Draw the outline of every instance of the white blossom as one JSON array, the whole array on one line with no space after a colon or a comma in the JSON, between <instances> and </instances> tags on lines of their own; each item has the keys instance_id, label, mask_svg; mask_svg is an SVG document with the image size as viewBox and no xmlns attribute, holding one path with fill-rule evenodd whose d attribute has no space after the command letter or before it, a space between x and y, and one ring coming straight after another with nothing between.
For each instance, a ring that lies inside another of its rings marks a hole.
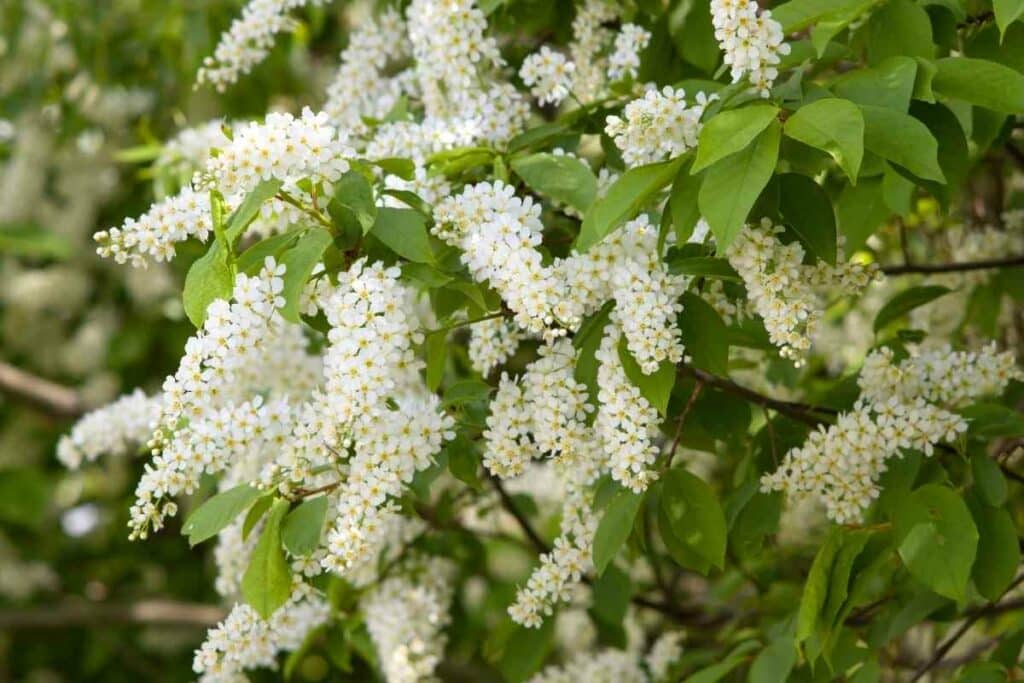
<instances>
[{"instance_id":1,"label":"white blossom","mask_svg":"<svg viewBox=\"0 0 1024 683\"><path fill-rule=\"evenodd\" d=\"M697 146L701 125L701 118L708 103L717 99L716 95L707 96L702 92L697 93L694 104L688 105L683 90L666 86L660 91L653 89L648 90L643 97L633 100L625 106L622 117L613 115L607 117L606 133L613 139L627 165L632 166L653 163L669 157L676 157Z\"/></svg>"},{"instance_id":2,"label":"white blossom","mask_svg":"<svg viewBox=\"0 0 1024 683\"><path fill-rule=\"evenodd\" d=\"M715 37L723 51L725 64L730 66L731 76L734 83L746 78L762 97L768 97L772 86L778 75L777 67L783 55L789 54L791 48L784 40L781 25L771 17L771 11L760 10L758 4L752 0L711 0L712 21L715 31Z\"/></svg>"}]
</instances>

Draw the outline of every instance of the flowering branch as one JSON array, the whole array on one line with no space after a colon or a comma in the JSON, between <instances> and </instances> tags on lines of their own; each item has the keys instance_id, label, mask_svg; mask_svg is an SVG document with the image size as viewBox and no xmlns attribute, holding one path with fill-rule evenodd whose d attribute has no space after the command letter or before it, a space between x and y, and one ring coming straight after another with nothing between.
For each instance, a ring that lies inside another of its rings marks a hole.
<instances>
[{"instance_id":1,"label":"flowering branch","mask_svg":"<svg viewBox=\"0 0 1024 683\"><path fill-rule=\"evenodd\" d=\"M36 376L6 363L0 362L0 391L25 400L60 417L72 417L80 415L85 411L84 402L77 391Z\"/></svg>"}]
</instances>

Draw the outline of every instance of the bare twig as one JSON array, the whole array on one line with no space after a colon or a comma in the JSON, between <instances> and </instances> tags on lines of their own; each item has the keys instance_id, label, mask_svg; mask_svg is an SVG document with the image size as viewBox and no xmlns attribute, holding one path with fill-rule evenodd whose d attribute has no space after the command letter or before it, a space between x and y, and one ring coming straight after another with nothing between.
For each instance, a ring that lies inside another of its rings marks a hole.
<instances>
[{"instance_id":1,"label":"bare twig","mask_svg":"<svg viewBox=\"0 0 1024 683\"><path fill-rule=\"evenodd\" d=\"M200 627L210 627L225 617L225 611L218 606L165 600L144 600L139 602L120 604L109 604L72 601L28 608L0 610L0 631L13 630L39 630L86 627L92 628L131 625L170 625Z\"/></svg>"},{"instance_id":2,"label":"bare twig","mask_svg":"<svg viewBox=\"0 0 1024 683\"><path fill-rule=\"evenodd\" d=\"M926 274L960 272L1007 267L1024 266L1024 255L1003 259L994 259L936 264L904 264L884 266L880 269L885 275Z\"/></svg>"},{"instance_id":3,"label":"bare twig","mask_svg":"<svg viewBox=\"0 0 1024 683\"><path fill-rule=\"evenodd\" d=\"M61 417L75 417L85 412L86 406L77 391L42 378L0 361L0 391L28 402L54 415Z\"/></svg>"}]
</instances>

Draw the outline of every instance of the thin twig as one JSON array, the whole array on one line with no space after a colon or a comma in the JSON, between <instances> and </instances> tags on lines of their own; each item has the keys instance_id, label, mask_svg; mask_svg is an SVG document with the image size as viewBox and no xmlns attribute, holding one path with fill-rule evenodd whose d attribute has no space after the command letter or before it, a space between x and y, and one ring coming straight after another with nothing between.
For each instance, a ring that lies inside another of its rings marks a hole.
<instances>
[{"instance_id":1,"label":"thin twig","mask_svg":"<svg viewBox=\"0 0 1024 683\"><path fill-rule=\"evenodd\" d=\"M670 467L676 451L680 443L683 432L684 424L688 415L692 409L704 386L704 381L698 378L695 384L694 389L689 398L677 421L677 428L672 443L663 463L662 468L662 472Z\"/></svg>"},{"instance_id":2,"label":"thin twig","mask_svg":"<svg viewBox=\"0 0 1024 683\"><path fill-rule=\"evenodd\" d=\"M225 612L222 608L214 605L187 603L165 600L144 600L139 602L120 604L110 604L82 602L69 602L25 608L0 610L0 631L52 629L85 627L94 628L138 624L207 627L215 624L224 618Z\"/></svg>"},{"instance_id":3,"label":"thin twig","mask_svg":"<svg viewBox=\"0 0 1024 683\"><path fill-rule=\"evenodd\" d=\"M1024 254L1004 259L994 259L936 264L903 264L884 266L880 269L885 275L926 274L960 272L1007 267L1024 266Z\"/></svg>"},{"instance_id":4,"label":"thin twig","mask_svg":"<svg viewBox=\"0 0 1024 683\"><path fill-rule=\"evenodd\" d=\"M816 426L826 420L814 414L831 416L838 412L833 409L823 406L819 406L796 402L785 401L766 396L734 382L728 379L691 366L680 365L679 372L700 380L708 385L738 396L763 407L772 409L777 412L812 426Z\"/></svg>"},{"instance_id":5,"label":"thin twig","mask_svg":"<svg viewBox=\"0 0 1024 683\"><path fill-rule=\"evenodd\" d=\"M550 547L542 538L515 503L502 484L499 478L492 474L488 473L488 477L493 486L498 494L504 508L507 512L513 516L523 532L541 555L550 552Z\"/></svg>"},{"instance_id":6,"label":"thin twig","mask_svg":"<svg viewBox=\"0 0 1024 683\"><path fill-rule=\"evenodd\" d=\"M931 658L919 667L911 679L911 683L920 679L931 669L936 666L962 637L980 620L986 616L998 613L999 603L992 603L975 610L952 635L936 649ZM1020 574L1003 593L1005 594L1024 582L1024 574Z\"/></svg>"},{"instance_id":7,"label":"thin twig","mask_svg":"<svg viewBox=\"0 0 1024 683\"><path fill-rule=\"evenodd\" d=\"M0 392L22 399L59 417L73 417L81 415L86 409L85 403L77 391L42 378L0 361Z\"/></svg>"}]
</instances>

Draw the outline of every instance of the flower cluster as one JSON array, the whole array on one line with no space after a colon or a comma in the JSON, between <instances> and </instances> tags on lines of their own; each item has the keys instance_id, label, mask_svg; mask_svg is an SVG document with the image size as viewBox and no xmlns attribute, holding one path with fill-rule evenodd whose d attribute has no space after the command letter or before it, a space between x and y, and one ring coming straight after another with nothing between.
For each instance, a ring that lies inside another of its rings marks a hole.
<instances>
[{"instance_id":1,"label":"flower cluster","mask_svg":"<svg viewBox=\"0 0 1024 683\"><path fill-rule=\"evenodd\" d=\"M645 659L648 670L653 681L668 681L669 669L682 656L684 634L680 631L668 631L657 639Z\"/></svg>"},{"instance_id":2,"label":"flower cluster","mask_svg":"<svg viewBox=\"0 0 1024 683\"><path fill-rule=\"evenodd\" d=\"M189 340L178 370L164 382L159 427L150 445L156 454L148 465L136 491L136 503L130 511L133 536L145 536L149 527L160 529L164 515L174 513L173 503L162 504L166 498L195 490L202 472L215 473L230 465L236 469L249 461L260 463L278 449L287 436L292 420L293 406L285 399L264 400L263 391L302 393L311 390L318 373L318 359L307 355L301 329L284 321L277 312L281 299L283 267L269 258L258 276L237 275L231 301L217 300L210 305L202 329Z\"/></svg>"},{"instance_id":3,"label":"flower cluster","mask_svg":"<svg viewBox=\"0 0 1024 683\"><path fill-rule=\"evenodd\" d=\"M527 683L575 683L581 681L592 683L648 683L648 677L640 666L636 656L625 650L606 649L596 653L590 652L582 652L575 655L566 664L549 666L529 679Z\"/></svg>"},{"instance_id":4,"label":"flower cluster","mask_svg":"<svg viewBox=\"0 0 1024 683\"><path fill-rule=\"evenodd\" d=\"M147 442L160 415L161 407L161 397L149 397L137 388L132 394L125 395L108 405L87 414L76 423L70 434L60 438L57 449L57 457L68 469L78 469L83 462L93 462L101 455L123 455L133 446L143 445Z\"/></svg>"},{"instance_id":5,"label":"flower cluster","mask_svg":"<svg viewBox=\"0 0 1024 683\"><path fill-rule=\"evenodd\" d=\"M495 396L490 403L490 412L483 435L485 442L483 465L492 474L503 479L520 475L531 459L540 456L540 452L529 437L532 420L532 415L525 402L523 389L520 382L503 373Z\"/></svg>"},{"instance_id":6,"label":"flower cluster","mask_svg":"<svg viewBox=\"0 0 1024 683\"><path fill-rule=\"evenodd\" d=\"M500 317L472 324L468 346L468 354L473 367L478 372L484 377L489 376L493 369L502 364L515 353L524 336L516 327Z\"/></svg>"},{"instance_id":7,"label":"flower cluster","mask_svg":"<svg viewBox=\"0 0 1024 683\"><path fill-rule=\"evenodd\" d=\"M228 210L233 210L261 181L273 178L283 181L285 190L299 196L307 196L297 185L302 179L329 185L349 168L347 159L355 155L347 143L347 137L331 125L323 112L314 113L306 107L299 117L284 113L270 113L262 123L251 122L238 127L228 144L209 157L204 170L197 173L192 186L187 186L178 194L158 203L137 220L129 217L120 228L97 232L95 237L100 255L113 258L121 264L130 260L133 265L145 265L148 256L160 261L173 259L175 244L193 236L205 241L212 230L209 190L216 189L224 195ZM304 218L302 212L280 201L274 200L263 206L264 231L285 226Z\"/></svg>"},{"instance_id":8,"label":"flower cluster","mask_svg":"<svg viewBox=\"0 0 1024 683\"><path fill-rule=\"evenodd\" d=\"M811 346L810 336L822 313L821 290L830 290L846 295L858 293L877 276L877 265L844 260L841 248L834 267L818 260L813 266L804 264L805 250L799 242L784 244L776 237L785 230L782 226L774 226L768 218L762 220L760 229L747 226L742 229L727 250L726 255L730 263L743 279L751 306L762 318L772 343L779 347L782 356L799 361Z\"/></svg>"},{"instance_id":9,"label":"flower cluster","mask_svg":"<svg viewBox=\"0 0 1024 683\"><path fill-rule=\"evenodd\" d=\"M584 102L589 102L600 94L606 83L607 58L602 55L614 32L602 25L617 19L619 11L618 3L608 0L585 0L578 8L572 24L573 39L569 46L569 52L572 62L575 66L572 92Z\"/></svg>"},{"instance_id":10,"label":"flower cluster","mask_svg":"<svg viewBox=\"0 0 1024 683\"><path fill-rule=\"evenodd\" d=\"M624 108L622 117L612 115L607 117L606 133L613 139L617 148L622 152L623 160L630 166L647 164L677 156L696 146L701 127L701 118L708 103L716 99L716 94L708 98L703 92L697 93L695 105L687 105L684 90L666 86L660 91L654 89L648 90L644 96L628 103Z\"/></svg>"},{"instance_id":11,"label":"flower cluster","mask_svg":"<svg viewBox=\"0 0 1024 683\"><path fill-rule=\"evenodd\" d=\"M466 187L460 195L446 199L435 210L436 225L433 230L438 237L462 249L461 258L477 281L487 280L515 314L515 320L519 327L536 334L543 332L555 321L550 306L563 295L554 274L542 264L541 253L535 248L541 244L543 228L540 218L541 207L530 198L516 197L513 187L498 181L494 183L485 182Z\"/></svg>"},{"instance_id":12,"label":"flower cluster","mask_svg":"<svg viewBox=\"0 0 1024 683\"><path fill-rule=\"evenodd\" d=\"M903 449L914 449L931 456L937 443L954 441L968 427L965 419L950 410L976 397L1001 391L1011 379L1021 377L1010 354L997 352L993 346L978 352L955 352L948 349L924 353L895 364L892 350L884 349L871 353L865 361L859 380L862 392L852 411L840 415L834 425L814 431L803 445L790 451L779 469L762 478L762 489L785 491L798 498L811 496L822 503L829 518L841 523L859 520L863 512L880 493L878 482L889 458L902 455Z\"/></svg>"},{"instance_id":13,"label":"flower cluster","mask_svg":"<svg viewBox=\"0 0 1024 683\"><path fill-rule=\"evenodd\" d=\"M241 16L233 21L228 31L222 35L213 55L206 58L198 73L198 82L210 84L222 92L264 59L273 46L275 36L284 31L291 30L295 23L286 13L311 3L320 4L323 0L251 0L243 9Z\"/></svg>"},{"instance_id":14,"label":"flower cluster","mask_svg":"<svg viewBox=\"0 0 1024 683\"><path fill-rule=\"evenodd\" d=\"M418 577L394 577L385 579L361 602L368 630L378 653L381 669L388 683L414 683L431 679L434 671L444 654L446 638L443 630L450 620L448 608L452 597L451 578L455 568L449 561L438 557L423 561L424 566L416 568Z\"/></svg>"},{"instance_id":15,"label":"flower cluster","mask_svg":"<svg viewBox=\"0 0 1024 683\"><path fill-rule=\"evenodd\" d=\"M405 36L407 28L400 14L393 9L388 9L377 18L364 22L353 31L348 44L341 54L341 63L334 78L327 88L327 99L323 107L332 122L347 129L360 129L363 125L363 117L381 119L395 106L405 89L402 80L409 72L404 72L398 77L388 77L385 72L388 65L407 57Z\"/></svg>"},{"instance_id":16,"label":"flower cluster","mask_svg":"<svg viewBox=\"0 0 1024 683\"><path fill-rule=\"evenodd\" d=\"M628 78L636 78L640 64L640 53L648 46L651 36L650 32L641 27L634 24L627 23L623 25L614 42L614 50L609 58L608 77L613 81Z\"/></svg>"},{"instance_id":17,"label":"flower cluster","mask_svg":"<svg viewBox=\"0 0 1024 683\"><path fill-rule=\"evenodd\" d=\"M599 435L612 477L623 485L638 493L643 492L656 476L649 468L656 460L659 450L653 443L658 434L658 413L642 395L634 383L627 377L619 355L619 344L622 334L618 325L616 311L612 316L613 323L608 325L596 356L599 362L598 374L599 402L595 428Z\"/></svg>"},{"instance_id":18,"label":"flower cluster","mask_svg":"<svg viewBox=\"0 0 1024 683\"><path fill-rule=\"evenodd\" d=\"M242 671L255 668L276 668L278 652L296 650L312 630L327 622L330 617L330 605L306 584L298 583L287 603L279 609L267 620L262 619L250 605L236 604L224 621L208 632L207 639L195 654L193 669L202 683L234 683L245 678Z\"/></svg>"},{"instance_id":19,"label":"flower cluster","mask_svg":"<svg viewBox=\"0 0 1024 683\"><path fill-rule=\"evenodd\" d=\"M519 73L523 81L531 90L531 94L542 104L558 104L570 94L575 70L575 64L567 59L563 54L553 51L547 46L543 46L537 53L533 53L523 60Z\"/></svg>"},{"instance_id":20,"label":"flower cluster","mask_svg":"<svg viewBox=\"0 0 1024 683\"><path fill-rule=\"evenodd\" d=\"M777 67L783 55L789 54L791 48L784 40L781 25L772 18L769 10L760 11L757 3L752 0L711 0L712 21L715 31L715 37L724 53L724 63L730 66L733 83L738 82L745 77L762 97L768 97L773 84L778 75Z\"/></svg>"}]
</instances>

